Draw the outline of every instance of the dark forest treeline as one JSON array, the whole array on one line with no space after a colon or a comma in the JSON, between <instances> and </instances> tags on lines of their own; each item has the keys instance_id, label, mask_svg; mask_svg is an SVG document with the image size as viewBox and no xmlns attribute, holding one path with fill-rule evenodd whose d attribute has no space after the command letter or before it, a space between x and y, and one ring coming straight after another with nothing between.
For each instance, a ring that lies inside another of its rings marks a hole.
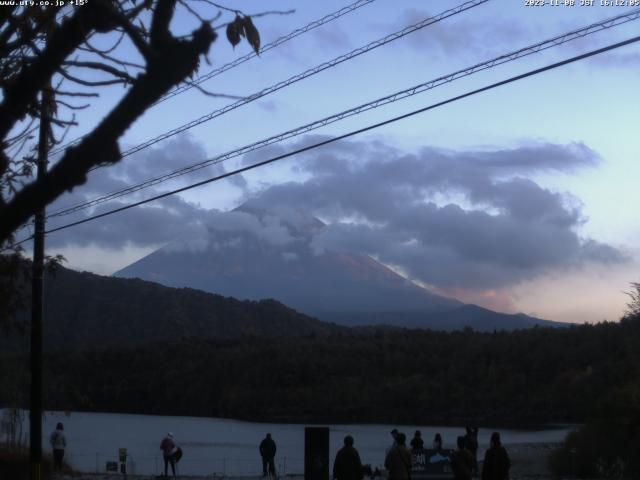
<instances>
[{"instance_id":1,"label":"dark forest treeline","mask_svg":"<svg viewBox=\"0 0 640 480\"><path fill-rule=\"evenodd\" d=\"M452 423L473 420L480 423L507 424L535 424L545 422L578 422L604 415L638 415L640 391L640 321L631 321L558 329L538 328L513 332L480 333L469 330L449 333L417 330L385 331L359 336L338 335L279 338L248 337L224 341L184 339L175 342L117 349L111 348L51 354L45 358L45 408L155 414L199 415L277 421L376 422L405 423ZM26 357L5 356L0 363L0 405L26 403Z\"/></svg>"},{"instance_id":2,"label":"dark forest treeline","mask_svg":"<svg viewBox=\"0 0 640 480\"><path fill-rule=\"evenodd\" d=\"M349 331L346 327L320 321L298 312L277 301L268 299L259 301L239 300L188 288L173 288L137 279L126 279L101 276L86 272L80 272L58 267L55 274L47 275L44 302L46 321L44 325L44 346L47 351L88 349L98 346L129 346L161 342L185 336L190 337L225 339L238 338L245 333L260 336L296 336L312 334L321 335ZM29 336L0 336L0 349L19 351L28 349ZM27 330L29 315L27 310L18 315L15 323ZM29 282L25 283L24 306L30 305ZM0 310L0 328L3 323Z\"/></svg>"}]
</instances>

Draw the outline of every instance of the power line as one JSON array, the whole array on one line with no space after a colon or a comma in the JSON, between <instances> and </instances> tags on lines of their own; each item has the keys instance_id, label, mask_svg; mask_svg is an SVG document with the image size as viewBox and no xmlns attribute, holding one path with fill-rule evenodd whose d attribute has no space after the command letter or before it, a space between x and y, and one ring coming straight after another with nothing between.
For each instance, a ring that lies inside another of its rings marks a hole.
<instances>
[{"instance_id":1,"label":"power line","mask_svg":"<svg viewBox=\"0 0 640 480\"><path fill-rule=\"evenodd\" d=\"M596 50L579 55L506 79L430 105L399 116L394 117L333 138L329 139L247 166L165 193L155 196L151 198L121 207L52 229L44 233L49 234L117 213L179 193L266 165L329 144L411 117L416 115L463 99L481 93L551 70L640 41L640 35Z\"/></svg>"},{"instance_id":2,"label":"power line","mask_svg":"<svg viewBox=\"0 0 640 480\"><path fill-rule=\"evenodd\" d=\"M321 26L331 22L343 16L369 4L376 0L357 0L357 1L308 24L292 31L288 34L280 37L274 41L263 46L260 50L260 55L285 43L290 40ZM152 107L179 94L192 88L248 61L259 55L252 51L251 52L215 69L204 75L200 76L186 84L177 87L173 90L167 93L152 105ZM85 136L81 136L51 151L51 154L56 154L81 141Z\"/></svg>"},{"instance_id":3,"label":"power line","mask_svg":"<svg viewBox=\"0 0 640 480\"><path fill-rule=\"evenodd\" d=\"M80 211L164 182L171 179L211 166L284 140L289 139L375 108L407 98L456 80L473 74L562 44L640 18L640 8L636 10L594 23L582 28L568 32L472 66L437 78L338 113L313 122L225 153L198 163L190 165L140 183L82 203L53 212L48 217L61 216Z\"/></svg>"},{"instance_id":4,"label":"power line","mask_svg":"<svg viewBox=\"0 0 640 480\"><path fill-rule=\"evenodd\" d=\"M311 76L386 44L403 37L420 29L485 3L490 0L471 0L414 24L351 51L287 79L264 89L245 98L239 100L207 114L135 146L120 154L122 158L138 152L163 140L220 116L242 106ZM89 170L92 171L100 167L96 166ZM53 215L62 214L55 211Z\"/></svg>"},{"instance_id":5,"label":"power line","mask_svg":"<svg viewBox=\"0 0 640 480\"><path fill-rule=\"evenodd\" d=\"M312 22L301 28L294 30L290 33L275 40L260 49L260 55L296 37L316 28L332 21L346 14L371 3L376 0L359 0L354 3L349 5L318 20ZM164 95L156 104L160 103L191 88L225 72L259 55L253 51L204 75L197 78L193 81L178 87Z\"/></svg>"},{"instance_id":6,"label":"power line","mask_svg":"<svg viewBox=\"0 0 640 480\"><path fill-rule=\"evenodd\" d=\"M225 114L242 106L264 97L335 66L410 34L421 29L485 3L491 0L469 0L455 7L423 20L351 51L277 83L239 100L184 124L135 146L122 153L121 158L134 154L161 141ZM100 167L96 166L90 169L90 172Z\"/></svg>"}]
</instances>

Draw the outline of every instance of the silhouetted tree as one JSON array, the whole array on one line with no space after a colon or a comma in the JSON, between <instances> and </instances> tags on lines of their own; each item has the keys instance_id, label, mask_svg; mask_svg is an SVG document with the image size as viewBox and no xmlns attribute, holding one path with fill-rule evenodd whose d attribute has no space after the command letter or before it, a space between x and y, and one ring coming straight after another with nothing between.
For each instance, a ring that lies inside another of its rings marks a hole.
<instances>
[{"instance_id":1,"label":"silhouetted tree","mask_svg":"<svg viewBox=\"0 0 640 480\"><path fill-rule=\"evenodd\" d=\"M244 36L258 52L260 39L250 17L208 1L195 4L187 0L157 0L135 1L92 0L76 7L69 2L64 6L4 6L0 11L0 86L3 92L0 109L0 245L8 240L13 232L30 218L34 212L51 202L64 192L84 183L90 168L117 163L121 157L117 140L144 112L169 90L192 77L217 36L211 23L222 15L220 8L237 15L227 26L227 39L234 45ZM78 98L89 99L98 95L96 89L115 85L126 86L124 93L102 120L76 144L66 149L54 166L41 178L25 185L31 174L33 159L29 155L22 157L25 146L29 145L38 123L41 91L50 85L55 92L55 102L47 107L52 119L51 143L56 143L75 122L73 111L88 106L75 104ZM177 8L181 8L198 20L199 26L188 35L175 35L170 28ZM135 47L139 60L125 58L121 53L124 44ZM202 7L219 11L217 15L207 21L197 9ZM105 48L94 45L106 35L114 41L113 46Z\"/></svg>"},{"instance_id":2,"label":"silhouetted tree","mask_svg":"<svg viewBox=\"0 0 640 480\"><path fill-rule=\"evenodd\" d=\"M17 288L27 273L18 269L21 250L13 245L14 233L38 211L64 193L85 182L89 171L96 167L114 164L121 159L118 139L145 111L170 90L193 77L217 36L213 23L225 15L232 15L226 25L227 39L234 47L244 36L257 53L260 45L259 33L249 16L211 1L195 2L188 0L92 0L79 3L67 2L62 6L22 5L4 5L0 11L0 180L0 266L0 322L25 303ZM77 142L65 149L47 173L34 180L35 151L34 144L42 111L50 118L49 147L60 144L76 122L76 112L89 107L103 88L120 86L123 92L105 116ZM172 21L178 10L183 10L197 27L189 35L177 35L172 30ZM44 89L54 92L48 105L42 105ZM214 95L195 85L204 93Z\"/></svg>"},{"instance_id":3,"label":"silhouetted tree","mask_svg":"<svg viewBox=\"0 0 640 480\"><path fill-rule=\"evenodd\" d=\"M630 297L630 301L627 304L627 308L625 312L624 319L633 320L640 320L640 282L631 282L632 290L628 292L624 292Z\"/></svg>"}]
</instances>

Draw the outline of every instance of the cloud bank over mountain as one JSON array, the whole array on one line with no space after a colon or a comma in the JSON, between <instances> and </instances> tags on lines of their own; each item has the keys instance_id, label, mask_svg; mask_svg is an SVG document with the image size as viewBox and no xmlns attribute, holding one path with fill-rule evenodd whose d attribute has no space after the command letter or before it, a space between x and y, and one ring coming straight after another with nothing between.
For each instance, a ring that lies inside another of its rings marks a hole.
<instances>
[{"instance_id":1,"label":"cloud bank over mountain","mask_svg":"<svg viewBox=\"0 0 640 480\"><path fill-rule=\"evenodd\" d=\"M539 144L506 150L489 149L463 152L441 150L426 147L410 155L378 142L348 142L307 155L297 165L307 180L279 184L262 191L251 203L265 208L286 210L293 207L319 215L328 225L313 240L314 248L366 253L387 264L397 267L418 281L441 288L491 288L500 287L553 270L576 267L586 262L613 264L625 261L625 255L613 247L578 235L577 230L584 221L579 201L571 196L545 189L529 177L544 172L568 172L597 164L598 155L580 143L565 145Z\"/></svg>"},{"instance_id":2,"label":"cloud bank over mountain","mask_svg":"<svg viewBox=\"0 0 640 480\"><path fill-rule=\"evenodd\" d=\"M308 221L309 216L317 216L325 224L323 228L306 230L305 241L317 255L328 250L368 255L437 292L451 295L505 288L540 276L579 268L585 264L618 265L629 260L618 248L579 235L579 229L586 220L579 200L570 194L553 191L538 184L534 177L541 174L568 174L599 165L599 155L582 143L559 144L535 142L513 148L485 147L467 151L444 150L426 146L410 153L379 140L361 140L333 144L298 156L293 167L280 183L263 183L239 176L231 187L244 196L246 205L271 212L258 218L243 211L222 212L205 208L176 196L62 232L51 237L53 244L95 245L116 250L126 245L142 246L171 244L170 248L205 249L215 245L216 233L246 232L280 248L297 241L285 223ZM85 191L95 194L111 191L162 171L171 170L205 157L204 150L188 137L179 137L160 149L152 149L136 161L99 171ZM321 136L308 136L286 149L276 145L244 157L245 164L322 140ZM221 165L216 170L198 171L182 183L225 171ZM293 249L287 259L297 260ZM155 186L144 195L158 192ZM101 205L95 214L107 209Z\"/></svg>"}]
</instances>

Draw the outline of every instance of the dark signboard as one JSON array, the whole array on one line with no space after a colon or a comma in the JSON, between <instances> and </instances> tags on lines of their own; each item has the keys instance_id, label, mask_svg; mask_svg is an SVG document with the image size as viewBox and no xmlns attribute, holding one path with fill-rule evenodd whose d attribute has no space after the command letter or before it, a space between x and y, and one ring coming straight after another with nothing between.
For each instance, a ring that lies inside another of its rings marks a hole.
<instances>
[{"instance_id":1,"label":"dark signboard","mask_svg":"<svg viewBox=\"0 0 640 480\"><path fill-rule=\"evenodd\" d=\"M325 427L305 427L305 463L304 476L305 480L329 480L329 428Z\"/></svg>"},{"instance_id":2,"label":"dark signboard","mask_svg":"<svg viewBox=\"0 0 640 480\"><path fill-rule=\"evenodd\" d=\"M450 457L454 450L444 449L440 450L430 449L426 449L418 452L412 452L412 470L411 475L412 479L453 479Z\"/></svg>"}]
</instances>

